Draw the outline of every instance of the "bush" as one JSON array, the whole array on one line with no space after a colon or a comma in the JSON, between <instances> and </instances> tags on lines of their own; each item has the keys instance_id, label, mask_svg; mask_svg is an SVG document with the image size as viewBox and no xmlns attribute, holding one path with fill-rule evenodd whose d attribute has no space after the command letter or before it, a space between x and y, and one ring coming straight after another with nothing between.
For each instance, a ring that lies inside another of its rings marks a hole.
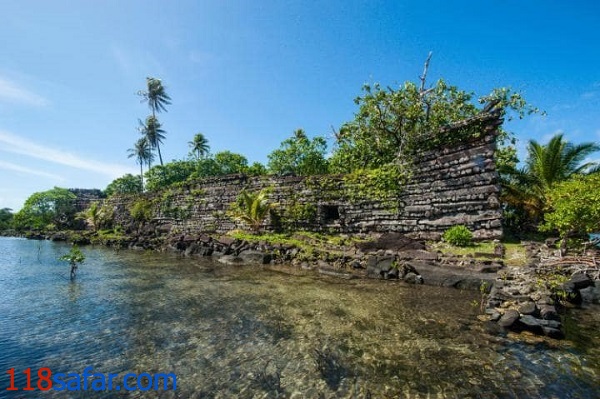
<instances>
[{"instance_id":1,"label":"bush","mask_svg":"<svg viewBox=\"0 0 600 399\"><path fill-rule=\"evenodd\" d=\"M457 225L450 228L444 232L443 236L443 240L453 245L462 247L472 245L473 234L469 231L467 227L463 225Z\"/></svg>"}]
</instances>

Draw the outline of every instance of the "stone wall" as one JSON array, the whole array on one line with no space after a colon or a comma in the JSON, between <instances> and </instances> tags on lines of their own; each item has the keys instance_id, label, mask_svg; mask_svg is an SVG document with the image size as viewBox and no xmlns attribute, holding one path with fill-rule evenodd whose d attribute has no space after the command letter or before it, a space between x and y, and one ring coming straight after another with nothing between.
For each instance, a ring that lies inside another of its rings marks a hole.
<instances>
[{"instance_id":1,"label":"stone wall","mask_svg":"<svg viewBox=\"0 0 600 399\"><path fill-rule=\"evenodd\" d=\"M443 133L449 136L459 129L476 124L480 127L480 136L451 147L419 153L411 179L392 202L371 198L357 199L348 194L352 191L351 183L343 176L297 177L251 177L235 175L200 180L181 187L147 195L142 198L110 198L106 203L113 209L116 223L122 226L135 226L130 214L136 202L149 208L149 219L144 228L172 234L223 233L242 226L233 221L227 212L242 190L253 192L269 188L269 200L277 204L277 211L283 220L271 219L265 225L266 230L275 230L283 224L290 228L347 233L370 232L401 232L417 238L437 239L449 227L463 223L473 232L476 238L499 238L502 233L498 178L494 161L495 139L501 119L497 112L482 114L475 118L448 127ZM295 219L290 222L289 214L295 214Z\"/></svg>"}]
</instances>

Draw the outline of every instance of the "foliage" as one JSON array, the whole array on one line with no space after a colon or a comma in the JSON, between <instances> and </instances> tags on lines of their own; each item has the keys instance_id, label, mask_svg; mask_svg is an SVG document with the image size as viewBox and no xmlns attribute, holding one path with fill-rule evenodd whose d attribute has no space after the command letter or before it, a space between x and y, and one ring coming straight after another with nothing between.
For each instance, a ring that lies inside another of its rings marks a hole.
<instances>
[{"instance_id":1,"label":"foliage","mask_svg":"<svg viewBox=\"0 0 600 399\"><path fill-rule=\"evenodd\" d=\"M85 220L88 225L92 227L93 231L96 231L100 226L101 221L103 216L102 212L102 208L98 202L93 202L86 210L78 213L77 218Z\"/></svg>"},{"instance_id":2,"label":"foliage","mask_svg":"<svg viewBox=\"0 0 600 399\"><path fill-rule=\"evenodd\" d=\"M546 231L557 230L564 237L571 235L583 235L589 233L600 232L600 174L596 173L585 176L578 176L570 180L554 185L547 193L546 197L549 211L545 215L545 222L540 229Z\"/></svg>"},{"instance_id":3,"label":"foliage","mask_svg":"<svg viewBox=\"0 0 600 399\"><path fill-rule=\"evenodd\" d=\"M143 102L147 102L152 114L151 116L146 119L146 128L154 128L154 132L147 131L142 133L149 138L149 140L151 147L158 150L159 159L162 166L163 162L160 150L160 145L164 136L160 137L160 133L164 133L160 128L160 124L156 117L156 113L167 110L165 106L171 104L171 99L166 92L161 80L153 77L147 77L146 82L147 86L146 90L138 91L138 95L141 97ZM148 122L151 117L152 120L153 125L149 125Z\"/></svg>"},{"instance_id":4,"label":"foliage","mask_svg":"<svg viewBox=\"0 0 600 399\"><path fill-rule=\"evenodd\" d=\"M344 177L349 199L354 202L358 202L375 199L384 202L392 202L396 201L402 190L402 189L408 178L409 174L402 166L396 163L391 163L372 169L363 169L355 170Z\"/></svg>"},{"instance_id":5,"label":"foliage","mask_svg":"<svg viewBox=\"0 0 600 399\"><path fill-rule=\"evenodd\" d=\"M42 230L46 229L51 225L57 228L61 229L69 226L75 213L75 203L76 195L70 191L63 188L56 187L47 191L34 193L26 200L23 207L14 217L15 228L19 230Z\"/></svg>"},{"instance_id":6,"label":"foliage","mask_svg":"<svg viewBox=\"0 0 600 399\"><path fill-rule=\"evenodd\" d=\"M7 230L12 228L12 223L14 215L11 208L3 208L1 209L0 210L0 231Z\"/></svg>"},{"instance_id":7,"label":"foliage","mask_svg":"<svg viewBox=\"0 0 600 399\"><path fill-rule=\"evenodd\" d=\"M256 232L260 231L265 220L276 204L269 203L267 198L268 190L264 189L256 193L250 193L246 191L242 191L234 204L232 204L231 214L233 218L244 223L250 227L252 231Z\"/></svg>"},{"instance_id":8,"label":"foliage","mask_svg":"<svg viewBox=\"0 0 600 399\"><path fill-rule=\"evenodd\" d=\"M214 159L216 163L217 167L217 175L227 175L231 174L244 173L248 166L248 161L243 155L231 152L232 151L222 151L214 155Z\"/></svg>"},{"instance_id":9,"label":"foliage","mask_svg":"<svg viewBox=\"0 0 600 399\"><path fill-rule=\"evenodd\" d=\"M451 244L456 246L463 247L468 246L472 244L473 235L467 227L463 225L455 225L444 232L443 236L443 240Z\"/></svg>"},{"instance_id":10,"label":"foliage","mask_svg":"<svg viewBox=\"0 0 600 399\"><path fill-rule=\"evenodd\" d=\"M70 275L72 280L75 276L75 273L77 269L79 264L83 263L85 260L85 256L78 247L77 245L73 245L68 253L57 259L69 262L71 268Z\"/></svg>"},{"instance_id":11,"label":"foliage","mask_svg":"<svg viewBox=\"0 0 600 399\"><path fill-rule=\"evenodd\" d=\"M192 141L188 142L188 144L190 147L190 153L197 159L207 156L210 148L208 144L208 140L206 139L202 133L196 133Z\"/></svg>"},{"instance_id":12,"label":"foliage","mask_svg":"<svg viewBox=\"0 0 600 399\"><path fill-rule=\"evenodd\" d=\"M347 173L355 170L376 168L395 161L399 157L408 161L416 149L434 148L463 140L479 134L479 127L475 125L458 131L452 131L452 135L441 134L448 125L474 116L481 112L476 103L489 103L489 108L499 109L502 117L512 110L521 116L539 111L526 103L519 93L515 93L507 88L496 89L487 96L481 97L475 101L474 93L466 92L439 80L433 87L426 89L408 81L398 89L383 88L378 84L363 86L363 95L356 98L355 103L360 107L354 120L342 126L336 136L336 146L330 161L331 171L335 173ZM500 141L512 143L512 137L507 132L501 131ZM505 156L510 159L514 151L509 150Z\"/></svg>"},{"instance_id":13,"label":"foliage","mask_svg":"<svg viewBox=\"0 0 600 399\"><path fill-rule=\"evenodd\" d=\"M155 116L151 115L152 116L148 116L144 122L139 119L139 127L138 129L145 139L146 138L149 145L152 150L158 150L159 159L161 166L163 165L162 154L161 156L160 146L165 138L165 132L162 128L161 124ZM149 168L154 157L151 157L149 161Z\"/></svg>"},{"instance_id":14,"label":"foliage","mask_svg":"<svg viewBox=\"0 0 600 399\"><path fill-rule=\"evenodd\" d=\"M152 153L152 149L147 137L142 137L136 141L133 148L127 150L129 154L127 158L136 158L136 162L140 165L140 176L142 187L142 192L144 187L143 174L143 165L146 164L149 168L154 158L154 154Z\"/></svg>"},{"instance_id":15,"label":"foliage","mask_svg":"<svg viewBox=\"0 0 600 399\"><path fill-rule=\"evenodd\" d=\"M300 176L325 174L328 170L328 163L325 157L327 146L326 140L322 137L315 137L310 141L302 129L297 129L292 136L282 142L280 148L275 150L269 155L268 170L272 173L278 175L295 175Z\"/></svg>"},{"instance_id":16,"label":"foliage","mask_svg":"<svg viewBox=\"0 0 600 399\"><path fill-rule=\"evenodd\" d=\"M105 192L106 196L119 195L138 194L142 193L142 180L141 176L134 176L130 174L127 174L114 180L106 187Z\"/></svg>"},{"instance_id":17,"label":"foliage","mask_svg":"<svg viewBox=\"0 0 600 399\"><path fill-rule=\"evenodd\" d=\"M314 222L317 217L317 207L313 204L302 203L296 200L296 198L292 197L290 203L285 206L281 211L281 221L285 229L294 231L304 224L309 224Z\"/></svg>"},{"instance_id":18,"label":"foliage","mask_svg":"<svg viewBox=\"0 0 600 399\"><path fill-rule=\"evenodd\" d=\"M543 145L534 140L530 140L528 147L528 155L523 169L512 168L505 168L501 170L503 183L503 201L508 204L508 209L521 218L527 223L536 224L543 219L548 193L556 183L568 180L574 176L595 171L596 164L591 162L583 163L584 159L594 152L599 150L600 146L593 143L584 143L576 145L564 140L561 133L551 138L547 144Z\"/></svg>"},{"instance_id":19,"label":"foliage","mask_svg":"<svg viewBox=\"0 0 600 399\"><path fill-rule=\"evenodd\" d=\"M139 199L134 202L130 210L130 214L133 219L138 222L145 222L150 221L153 215L152 210L152 204L149 200L143 199Z\"/></svg>"},{"instance_id":20,"label":"foliage","mask_svg":"<svg viewBox=\"0 0 600 399\"><path fill-rule=\"evenodd\" d=\"M179 160L181 161L174 161L161 165L154 166L145 173L146 181L146 186L149 191L153 191L163 189L177 183L186 181L196 170L197 165L195 161Z\"/></svg>"},{"instance_id":21,"label":"foliage","mask_svg":"<svg viewBox=\"0 0 600 399\"><path fill-rule=\"evenodd\" d=\"M246 169L245 173L250 176L263 176L267 174L267 168L262 164L258 162L254 162Z\"/></svg>"}]
</instances>

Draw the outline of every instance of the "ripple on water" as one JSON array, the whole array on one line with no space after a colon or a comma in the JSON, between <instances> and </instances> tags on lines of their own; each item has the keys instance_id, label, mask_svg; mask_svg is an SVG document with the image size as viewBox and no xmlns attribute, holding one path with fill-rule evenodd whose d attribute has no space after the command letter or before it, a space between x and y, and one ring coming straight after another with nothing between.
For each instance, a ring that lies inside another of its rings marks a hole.
<instances>
[{"instance_id":1,"label":"ripple on water","mask_svg":"<svg viewBox=\"0 0 600 399\"><path fill-rule=\"evenodd\" d=\"M325 398L470 397L500 398L523 397L592 397L598 391L598 350L598 337L593 329L579 331L578 342L587 342L586 347L566 341L553 347L502 340L486 335L475 319L477 309L471 305L477 294L424 286L352 280L342 282L308 274L290 275L257 268L224 267L205 260L190 260L162 254L83 248L88 257L75 282L66 280L65 265L54 260L67 248L58 244L17 240L0 240L0 326L0 367L16 369L50 367L57 372L78 372L87 366L106 373L174 372L178 375L177 392L162 392L160 398L265 398L286 397ZM66 397L62 392L37 393L29 397ZM120 397L114 393L102 394L87 393L84 397ZM149 397L138 392L126 397Z\"/></svg>"}]
</instances>

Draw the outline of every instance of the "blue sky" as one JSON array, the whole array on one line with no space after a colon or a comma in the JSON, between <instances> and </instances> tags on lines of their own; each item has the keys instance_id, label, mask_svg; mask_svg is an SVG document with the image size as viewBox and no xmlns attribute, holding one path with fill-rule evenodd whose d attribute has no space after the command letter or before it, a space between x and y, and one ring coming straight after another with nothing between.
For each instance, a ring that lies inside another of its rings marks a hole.
<instances>
[{"instance_id":1,"label":"blue sky","mask_svg":"<svg viewBox=\"0 0 600 399\"><path fill-rule=\"evenodd\" d=\"M103 188L116 177L139 170L126 151L138 139L137 120L148 116L148 109L134 93L144 88L146 75L161 78L173 102L159 118L168 134L162 150L165 160L185 158L192 135L201 131L208 139L213 153L227 149L244 154L250 161L267 161L267 155L297 128L303 127L309 135L330 136L332 128L352 119L357 109L353 101L367 81L396 86L407 80L417 81L429 50L434 53L428 77L430 84L441 77L453 85L482 95L499 86L510 86L549 115L506 124L518 136L521 153L530 137L543 142L559 131L573 142L600 141L600 2L488 0L425 1L166 1L142 0L64 1L0 1L0 208L18 209L31 193L57 187Z\"/></svg>"}]
</instances>

